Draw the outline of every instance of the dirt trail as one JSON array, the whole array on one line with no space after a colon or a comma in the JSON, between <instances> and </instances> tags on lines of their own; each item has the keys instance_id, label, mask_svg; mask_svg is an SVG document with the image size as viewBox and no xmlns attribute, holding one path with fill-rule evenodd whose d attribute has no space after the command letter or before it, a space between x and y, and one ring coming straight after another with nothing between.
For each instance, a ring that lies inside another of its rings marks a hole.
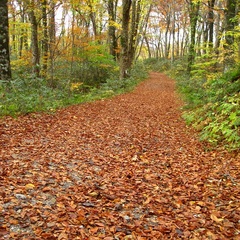
<instances>
[{"instance_id":1,"label":"dirt trail","mask_svg":"<svg viewBox=\"0 0 240 240\"><path fill-rule=\"evenodd\" d=\"M240 214L239 157L219 151L204 151L204 145L198 141L195 133L187 127L181 118L179 108L181 104L176 95L174 81L160 73L151 73L149 79L138 86L133 92L117 96L111 99L84 104L63 109L52 115L42 114L33 114L15 119L8 118L0 120L0 239L55 239L59 240L68 239L104 239L109 240L123 239L127 240L134 239L240 239Z\"/></svg>"}]
</instances>

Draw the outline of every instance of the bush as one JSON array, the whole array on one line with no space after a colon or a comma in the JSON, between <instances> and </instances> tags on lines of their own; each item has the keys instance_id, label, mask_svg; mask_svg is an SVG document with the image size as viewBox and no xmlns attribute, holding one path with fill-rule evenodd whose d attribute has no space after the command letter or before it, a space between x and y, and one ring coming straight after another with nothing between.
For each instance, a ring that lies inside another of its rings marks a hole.
<instances>
[{"instance_id":1,"label":"bush","mask_svg":"<svg viewBox=\"0 0 240 240\"><path fill-rule=\"evenodd\" d=\"M8 84L0 81L0 116L5 116L7 115L16 116L20 114L25 114L33 112L46 111L53 111L58 108L69 105L96 100L97 99L107 98L117 94L129 91L147 76L146 71L142 63L137 63L131 71L131 77L127 79L121 80L114 76L112 71L107 75L112 76L102 82L98 81L98 84L88 85L79 81L75 77L70 81L66 78L56 78L52 79L34 78L30 75L27 75L23 78L15 78Z\"/></svg>"},{"instance_id":2,"label":"bush","mask_svg":"<svg viewBox=\"0 0 240 240\"><path fill-rule=\"evenodd\" d=\"M186 103L185 111L183 115L184 118L188 124L192 124L200 133L200 139L209 142L215 146L223 146L230 150L236 150L240 148L240 74L240 68L237 67L222 75L217 73L215 78L208 78L208 80L198 77L189 79L181 77L180 79L178 76L178 84L180 92L182 93L185 99Z\"/></svg>"},{"instance_id":3,"label":"bush","mask_svg":"<svg viewBox=\"0 0 240 240\"><path fill-rule=\"evenodd\" d=\"M0 91L2 94L0 108L0 116L11 115L15 116L19 114L24 114L37 111L50 110L53 108L59 107L63 105L62 100L67 94L65 92L58 89L53 89L48 86L48 82L46 80L39 78L32 78L28 75L25 79L17 78L11 81L10 86L6 86L6 84L1 84Z\"/></svg>"},{"instance_id":4,"label":"bush","mask_svg":"<svg viewBox=\"0 0 240 240\"><path fill-rule=\"evenodd\" d=\"M161 58L162 59L156 58L152 58L144 60L144 63L147 67L148 65L149 70L159 72L164 72L170 69L171 65L171 61L167 59Z\"/></svg>"}]
</instances>

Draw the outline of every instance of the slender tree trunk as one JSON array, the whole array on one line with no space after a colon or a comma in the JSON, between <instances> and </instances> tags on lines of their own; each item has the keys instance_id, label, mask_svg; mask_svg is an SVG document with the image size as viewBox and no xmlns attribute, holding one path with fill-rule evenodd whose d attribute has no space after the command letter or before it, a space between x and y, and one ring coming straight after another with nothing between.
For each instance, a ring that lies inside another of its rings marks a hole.
<instances>
[{"instance_id":1,"label":"slender tree trunk","mask_svg":"<svg viewBox=\"0 0 240 240\"><path fill-rule=\"evenodd\" d=\"M55 54L56 36L56 32L55 15L55 8L56 6L54 2L51 2L50 5L50 10L51 8L49 15L49 48L50 68L49 66L50 70L50 86L53 86L54 68L54 60Z\"/></svg>"},{"instance_id":2,"label":"slender tree trunk","mask_svg":"<svg viewBox=\"0 0 240 240\"><path fill-rule=\"evenodd\" d=\"M9 31L8 12L8 1L6 0L1 0L0 3L0 14L1 18L0 25L0 79L3 80L10 80L11 78L11 71L10 60L9 41Z\"/></svg>"},{"instance_id":3,"label":"slender tree trunk","mask_svg":"<svg viewBox=\"0 0 240 240\"><path fill-rule=\"evenodd\" d=\"M163 44L161 40L163 37L160 31L158 42L157 45L157 56L156 57L158 58L165 57L165 46L163 46Z\"/></svg>"},{"instance_id":4,"label":"slender tree trunk","mask_svg":"<svg viewBox=\"0 0 240 240\"><path fill-rule=\"evenodd\" d=\"M191 30L189 51L188 60L188 64L187 69L188 73L190 73L195 59L195 41L196 29L199 13L200 2L199 1L195 2L192 0L190 0L190 10L189 14L190 18L190 26Z\"/></svg>"},{"instance_id":5,"label":"slender tree trunk","mask_svg":"<svg viewBox=\"0 0 240 240\"><path fill-rule=\"evenodd\" d=\"M122 3L122 23L121 42L121 51L120 70L120 79L123 79L127 77L128 75L127 70L128 72L129 66L128 51L129 33L130 12L130 10L132 2L131 0L123 0Z\"/></svg>"},{"instance_id":6,"label":"slender tree trunk","mask_svg":"<svg viewBox=\"0 0 240 240\"><path fill-rule=\"evenodd\" d=\"M225 41L224 48L225 52L224 59L224 71L226 71L233 66L234 66L235 62L234 57L234 52L233 48L234 40L234 35L232 31L234 30L235 24L234 18L236 15L237 0L227 0L227 4L225 14L225 19L226 23L225 28Z\"/></svg>"},{"instance_id":7,"label":"slender tree trunk","mask_svg":"<svg viewBox=\"0 0 240 240\"><path fill-rule=\"evenodd\" d=\"M151 50L148 39L145 35L144 39L148 50L148 58L151 58L152 57Z\"/></svg>"},{"instance_id":8,"label":"slender tree trunk","mask_svg":"<svg viewBox=\"0 0 240 240\"><path fill-rule=\"evenodd\" d=\"M214 46L214 51L217 56L219 55L219 49L222 35L223 29L223 27L221 25L221 15L219 11L218 11L216 15L215 22L215 38L216 38ZM217 2L217 6L218 8L222 8L222 7L218 0Z\"/></svg>"},{"instance_id":9,"label":"slender tree trunk","mask_svg":"<svg viewBox=\"0 0 240 240\"><path fill-rule=\"evenodd\" d=\"M14 10L12 14L13 21L12 28L12 44L11 51L12 55L13 55L17 56L18 54L17 49L17 45L16 30L16 16Z\"/></svg>"},{"instance_id":10,"label":"slender tree trunk","mask_svg":"<svg viewBox=\"0 0 240 240\"><path fill-rule=\"evenodd\" d=\"M209 46L211 50L213 47L214 31L214 14L213 10L214 8L215 0L209 0L208 3L209 11L208 15L209 29Z\"/></svg>"},{"instance_id":11,"label":"slender tree trunk","mask_svg":"<svg viewBox=\"0 0 240 240\"><path fill-rule=\"evenodd\" d=\"M74 31L75 27L75 12L73 9L72 16L72 20L71 33L72 37L71 42L72 40L71 45L72 50L71 53L71 64L70 66L71 76L73 73L74 57L75 43L75 35Z\"/></svg>"},{"instance_id":12,"label":"slender tree trunk","mask_svg":"<svg viewBox=\"0 0 240 240\"><path fill-rule=\"evenodd\" d=\"M46 77L47 73L48 63L48 32L47 15L47 0L43 0L42 5L42 14L43 32L42 49L43 53L43 57L42 72L42 76Z\"/></svg>"},{"instance_id":13,"label":"slender tree trunk","mask_svg":"<svg viewBox=\"0 0 240 240\"><path fill-rule=\"evenodd\" d=\"M41 76L40 75L40 57L38 41L38 25L36 17L33 8L34 10L34 1L32 1L31 4L32 5L29 14L30 21L31 23L31 31L32 37L31 41L32 53L33 74L37 77Z\"/></svg>"},{"instance_id":14,"label":"slender tree trunk","mask_svg":"<svg viewBox=\"0 0 240 240\"><path fill-rule=\"evenodd\" d=\"M195 44L197 47L196 54L197 56L201 56L201 54L205 54L206 53L205 49L206 45L205 44L207 40L207 36L205 28L205 21L203 21L202 24L199 24L197 30L196 28Z\"/></svg>"},{"instance_id":15,"label":"slender tree trunk","mask_svg":"<svg viewBox=\"0 0 240 240\"><path fill-rule=\"evenodd\" d=\"M87 3L90 10L90 16L89 14L92 24L93 33L95 38L95 40L98 35L98 30L96 18L96 13L93 9L93 6L91 1L88 1Z\"/></svg>"},{"instance_id":16,"label":"slender tree trunk","mask_svg":"<svg viewBox=\"0 0 240 240\"><path fill-rule=\"evenodd\" d=\"M171 62L173 62L175 57L175 22L176 18L175 13L175 9L173 9L172 14L173 14L172 19L172 32L171 30L172 34L172 49L171 58ZM173 7L175 8L175 0L173 3Z\"/></svg>"},{"instance_id":17,"label":"slender tree trunk","mask_svg":"<svg viewBox=\"0 0 240 240\"><path fill-rule=\"evenodd\" d=\"M147 14L141 25L141 26L139 30L140 33L142 33L141 42L140 47L138 53L136 57L136 61L138 59L141 53L144 42L146 43L148 51L148 57L151 58L151 52L148 40L146 34L147 29L148 25L149 18L152 8L152 4L150 4Z\"/></svg>"},{"instance_id":18,"label":"slender tree trunk","mask_svg":"<svg viewBox=\"0 0 240 240\"><path fill-rule=\"evenodd\" d=\"M202 39L203 43L203 47L202 51L204 55L205 54L207 53L208 42L209 36L209 29L208 20L204 19L203 24L202 22L202 27L203 41ZM200 45L199 44L199 49L201 49Z\"/></svg>"},{"instance_id":19,"label":"slender tree trunk","mask_svg":"<svg viewBox=\"0 0 240 240\"><path fill-rule=\"evenodd\" d=\"M117 53L118 45L116 33L116 24L115 26L116 20L116 14L118 1L114 0L108 0L108 6L109 24L108 28L109 44L110 54L113 56L115 61L117 60Z\"/></svg>"},{"instance_id":20,"label":"slender tree trunk","mask_svg":"<svg viewBox=\"0 0 240 240\"><path fill-rule=\"evenodd\" d=\"M182 28L183 28L183 33L181 34L180 49L180 56L183 57L186 53L186 45L187 45L189 41L189 37L188 33L189 33L187 30L187 21L185 17L185 20L184 20Z\"/></svg>"},{"instance_id":21,"label":"slender tree trunk","mask_svg":"<svg viewBox=\"0 0 240 240\"><path fill-rule=\"evenodd\" d=\"M23 29L21 29L21 33L19 41L19 56L21 59L22 55L23 48L24 42L24 34L25 30ZM24 23L24 15L25 14L21 13L21 23Z\"/></svg>"},{"instance_id":22,"label":"slender tree trunk","mask_svg":"<svg viewBox=\"0 0 240 240\"><path fill-rule=\"evenodd\" d=\"M169 54L169 48L168 44L169 46L168 37L170 25L170 16L168 16L167 19L167 23L165 35L165 42L164 47L165 53L164 55L166 59L168 58Z\"/></svg>"}]
</instances>

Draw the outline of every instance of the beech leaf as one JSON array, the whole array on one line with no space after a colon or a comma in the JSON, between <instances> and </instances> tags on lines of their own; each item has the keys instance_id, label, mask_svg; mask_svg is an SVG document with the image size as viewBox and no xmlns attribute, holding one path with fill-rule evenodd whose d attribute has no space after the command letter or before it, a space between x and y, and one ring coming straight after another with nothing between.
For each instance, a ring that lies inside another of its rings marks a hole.
<instances>
[{"instance_id":1,"label":"beech leaf","mask_svg":"<svg viewBox=\"0 0 240 240\"><path fill-rule=\"evenodd\" d=\"M212 214L210 216L212 220L218 223L222 222L224 219L225 218L218 218L216 215Z\"/></svg>"}]
</instances>

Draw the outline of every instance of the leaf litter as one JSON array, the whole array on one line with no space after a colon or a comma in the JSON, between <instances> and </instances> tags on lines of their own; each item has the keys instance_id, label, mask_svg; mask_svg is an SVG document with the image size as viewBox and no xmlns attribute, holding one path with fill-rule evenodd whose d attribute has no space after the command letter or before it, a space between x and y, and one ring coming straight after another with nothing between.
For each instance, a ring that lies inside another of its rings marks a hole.
<instances>
[{"instance_id":1,"label":"leaf litter","mask_svg":"<svg viewBox=\"0 0 240 240\"><path fill-rule=\"evenodd\" d=\"M133 92L120 95L111 99L73 106L60 110L53 114L32 114L13 119L9 117L0 120L0 239L52 239L61 240L68 239L113 240L122 239L126 240L167 239L240 239L240 221L239 154L226 152L219 150L205 151L206 145L198 141L196 133L185 125L179 109L182 105L175 91L174 81L163 74L151 73L149 79L139 85Z\"/></svg>"}]
</instances>

